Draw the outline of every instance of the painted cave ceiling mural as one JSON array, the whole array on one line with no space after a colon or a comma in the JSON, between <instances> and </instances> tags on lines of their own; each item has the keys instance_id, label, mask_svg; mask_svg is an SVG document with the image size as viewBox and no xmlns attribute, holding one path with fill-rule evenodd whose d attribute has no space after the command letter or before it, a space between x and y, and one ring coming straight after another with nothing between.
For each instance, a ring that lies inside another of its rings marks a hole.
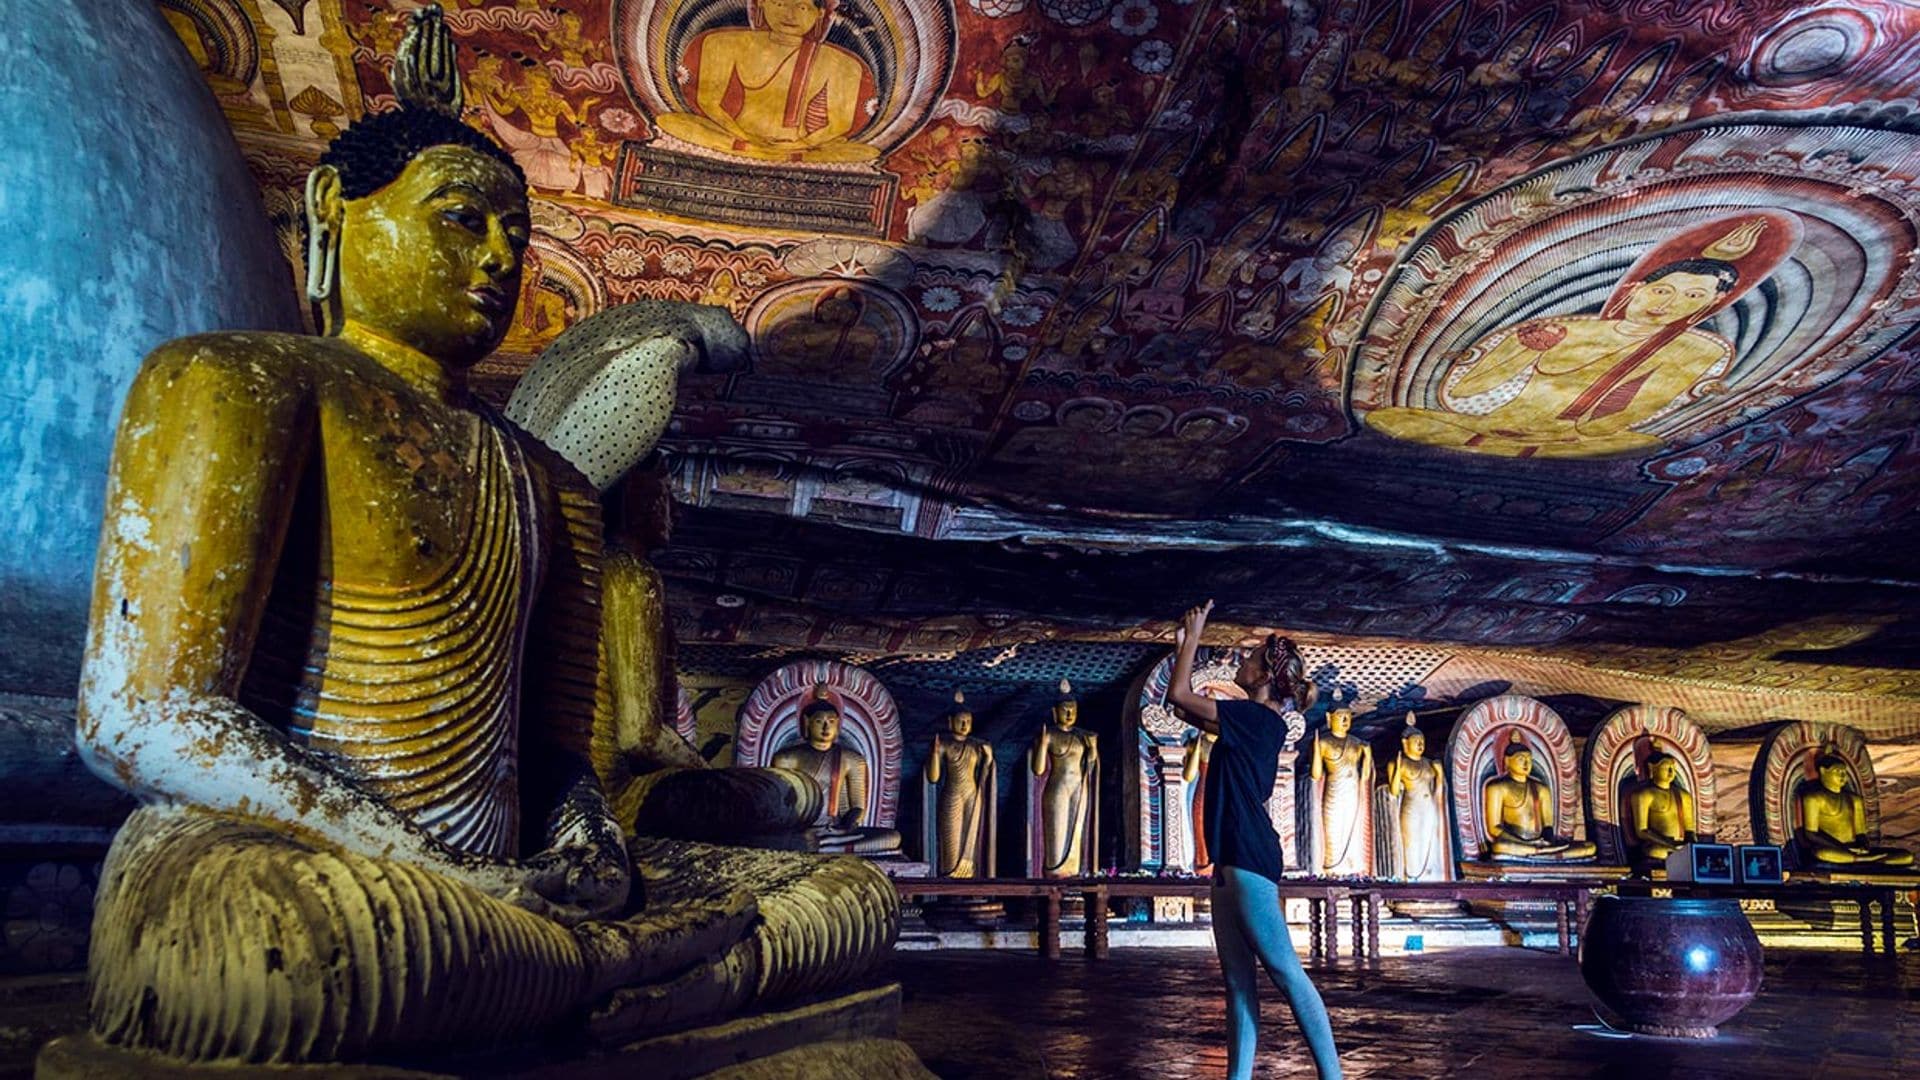
<instances>
[{"instance_id":1,"label":"painted cave ceiling mural","mask_svg":"<svg viewBox=\"0 0 1920 1080\"><path fill-rule=\"evenodd\" d=\"M1215 592L1242 625L1507 648L1684 674L1920 697L1920 618L1914 617L1920 347L1908 338L1920 301L1920 3L1659 0L1245 0L459 0L445 6L460 44L469 118L510 148L533 184L536 233L516 330L480 376L498 394L573 319L643 296L725 305L752 333L749 370L687 380L659 478L680 505L678 534L656 557L671 581L681 639L862 651L951 651L1044 636L1144 638L1170 610ZM303 178L327 138L355 116L393 104L385 74L412 3L357 0L159 0L230 118L295 265Z\"/></svg>"}]
</instances>

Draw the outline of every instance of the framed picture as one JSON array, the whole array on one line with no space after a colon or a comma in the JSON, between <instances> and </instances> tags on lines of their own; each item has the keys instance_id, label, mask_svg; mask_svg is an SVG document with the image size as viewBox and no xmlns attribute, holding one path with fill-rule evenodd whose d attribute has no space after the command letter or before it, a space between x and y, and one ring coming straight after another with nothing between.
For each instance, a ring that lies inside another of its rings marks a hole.
<instances>
[{"instance_id":1,"label":"framed picture","mask_svg":"<svg viewBox=\"0 0 1920 1080\"><path fill-rule=\"evenodd\" d=\"M1731 884L1735 882L1734 850L1731 845L1712 843L1694 843L1681 846L1667 857L1667 872L1669 881L1709 884Z\"/></svg>"},{"instance_id":2,"label":"framed picture","mask_svg":"<svg viewBox=\"0 0 1920 1080\"><path fill-rule=\"evenodd\" d=\"M1739 845L1736 850L1736 864L1740 883L1777 884L1784 881L1782 851L1779 846L1762 844Z\"/></svg>"}]
</instances>

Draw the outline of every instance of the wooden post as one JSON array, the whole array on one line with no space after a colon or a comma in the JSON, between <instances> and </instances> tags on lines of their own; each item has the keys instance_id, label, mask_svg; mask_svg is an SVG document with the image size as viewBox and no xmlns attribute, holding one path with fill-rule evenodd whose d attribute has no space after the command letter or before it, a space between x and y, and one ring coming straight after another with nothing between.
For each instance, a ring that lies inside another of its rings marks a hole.
<instances>
[{"instance_id":1,"label":"wooden post","mask_svg":"<svg viewBox=\"0 0 1920 1080\"><path fill-rule=\"evenodd\" d=\"M1042 921L1040 929L1042 956L1047 959L1058 959L1061 954L1061 891L1057 888L1051 888L1045 894L1042 910Z\"/></svg>"},{"instance_id":2,"label":"wooden post","mask_svg":"<svg viewBox=\"0 0 1920 1080\"><path fill-rule=\"evenodd\" d=\"M1896 893L1891 887L1880 892L1880 898L1882 921L1882 939L1885 953L1891 958L1896 954L1896 948L1894 926L1894 909L1896 901Z\"/></svg>"},{"instance_id":3,"label":"wooden post","mask_svg":"<svg viewBox=\"0 0 1920 1080\"><path fill-rule=\"evenodd\" d=\"M1589 920L1591 901L1591 894L1589 890L1583 887L1577 889L1575 898L1576 906L1576 914L1575 931L1580 941L1584 940L1585 928Z\"/></svg>"},{"instance_id":4,"label":"wooden post","mask_svg":"<svg viewBox=\"0 0 1920 1080\"><path fill-rule=\"evenodd\" d=\"M1570 943L1569 910L1572 901L1562 892L1554 897L1558 938L1558 950L1560 955L1565 956L1571 955Z\"/></svg>"},{"instance_id":5,"label":"wooden post","mask_svg":"<svg viewBox=\"0 0 1920 1080\"><path fill-rule=\"evenodd\" d=\"M1325 958L1331 963L1339 960L1338 922L1338 894L1335 889L1329 888L1325 890L1325 937L1326 941Z\"/></svg>"},{"instance_id":6,"label":"wooden post","mask_svg":"<svg viewBox=\"0 0 1920 1080\"><path fill-rule=\"evenodd\" d=\"M1375 968L1379 968L1381 957L1379 923L1380 909L1383 901L1380 892L1371 890L1366 894L1370 965Z\"/></svg>"},{"instance_id":7,"label":"wooden post","mask_svg":"<svg viewBox=\"0 0 1920 1080\"><path fill-rule=\"evenodd\" d=\"M1321 899L1308 896L1309 919L1310 959L1317 963L1323 956ZM1282 902L1284 912L1284 899Z\"/></svg>"},{"instance_id":8,"label":"wooden post","mask_svg":"<svg viewBox=\"0 0 1920 1080\"><path fill-rule=\"evenodd\" d=\"M1108 917L1109 905L1108 890L1105 885L1096 885L1084 890L1083 896L1086 918L1083 944L1086 955L1092 959L1103 960L1109 957Z\"/></svg>"}]
</instances>

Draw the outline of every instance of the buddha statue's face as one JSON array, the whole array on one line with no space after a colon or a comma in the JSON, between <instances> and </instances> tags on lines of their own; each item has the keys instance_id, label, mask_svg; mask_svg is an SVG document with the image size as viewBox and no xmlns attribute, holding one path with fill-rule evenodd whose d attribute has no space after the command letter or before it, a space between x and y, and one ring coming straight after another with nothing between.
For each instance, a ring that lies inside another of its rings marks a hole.
<instances>
[{"instance_id":1,"label":"buddha statue's face","mask_svg":"<svg viewBox=\"0 0 1920 1080\"><path fill-rule=\"evenodd\" d=\"M1423 757L1426 746L1424 734L1415 729L1406 733L1402 740L1403 752L1408 758L1419 759Z\"/></svg>"},{"instance_id":2,"label":"buddha statue's face","mask_svg":"<svg viewBox=\"0 0 1920 1080\"><path fill-rule=\"evenodd\" d=\"M1338 738L1346 737L1352 726L1352 714L1347 709L1334 710L1328 714L1328 723L1331 734Z\"/></svg>"},{"instance_id":3,"label":"buddha statue's face","mask_svg":"<svg viewBox=\"0 0 1920 1080\"><path fill-rule=\"evenodd\" d=\"M816 750L823 751L831 749L836 742L841 723L840 715L834 709L822 709L806 715L803 724L808 745Z\"/></svg>"},{"instance_id":4,"label":"buddha statue's face","mask_svg":"<svg viewBox=\"0 0 1920 1080\"><path fill-rule=\"evenodd\" d=\"M1055 724L1064 730L1072 728L1077 722L1077 703L1071 702L1063 702L1056 705L1053 710L1053 717Z\"/></svg>"},{"instance_id":5,"label":"buddha statue's face","mask_svg":"<svg viewBox=\"0 0 1920 1080\"><path fill-rule=\"evenodd\" d=\"M776 33L787 36L801 37L812 31L823 15L823 9L813 0L759 0L759 9L768 28Z\"/></svg>"},{"instance_id":6,"label":"buddha statue's face","mask_svg":"<svg viewBox=\"0 0 1920 1080\"><path fill-rule=\"evenodd\" d=\"M1713 304L1720 294L1718 279L1711 275L1683 272L1678 272L1636 285L1631 291L1623 312L1626 321L1652 326L1664 326L1690 319Z\"/></svg>"},{"instance_id":7,"label":"buddha statue's face","mask_svg":"<svg viewBox=\"0 0 1920 1080\"><path fill-rule=\"evenodd\" d=\"M1677 780L1679 773L1679 767L1677 762L1671 758L1662 758L1654 762L1650 768L1650 777L1654 784L1662 788L1669 787Z\"/></svg>"},{"instance_id":8,"label":"buddha statue's face","mask_svg":"<svg viewBox=\"0 0 1920 1080\"><path fill-rule=\"evenodd\" d=\"M1521 750L1510 754L1505 757L1505 766L1507 774L1510 778L1519 781L1525 781L1531 778L1533 763L1533 754L1527 750Z\"/></svg>"},{"instance_id":9,"label":"buddha statue's face","mask_svg":"<svg viewBox=\"0 0 1920 1080\"><path fill-rule=\"evenodd\" d=\"M971 713L962 711L951 714L948 719L949 731L955 739L962 740L967 739L973 729L973 717Z\"/></svg>"},{"instance_id":10,"label":"buddha statue's face","mask_svg":"<svg viewBox=\"0 0 1920 1080\"><path fill-rule=\"evenodd\" d=\"M418 153L395 180L365 197L342 201L339 296L342 316L446 363L464 367L482 358L498 344L512 322L531 225L524 189L501 163L465 147L435 146Z\"/></svg>"},{"instance_id":11,"label":"buddha statue's face","mask_svg":"<svg viewBox=\"0 0 1920 1080\"><path fill-rule=\"evenodd\" d=\"M1838 793L1846 788L1849 780L1847 767L1842 763L1830 763L1820 765L1818 770L1820 782L1825 789L1831 792Z\"/></svg>"}]
</instances>

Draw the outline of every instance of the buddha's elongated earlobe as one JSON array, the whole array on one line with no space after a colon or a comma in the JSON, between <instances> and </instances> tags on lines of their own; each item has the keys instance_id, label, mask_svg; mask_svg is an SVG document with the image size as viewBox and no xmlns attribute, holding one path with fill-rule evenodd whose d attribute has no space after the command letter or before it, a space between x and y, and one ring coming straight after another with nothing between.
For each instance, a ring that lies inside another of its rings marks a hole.
<instances>
[{"instance_id":1,"label":"buddha's elongated earlobe","mask_svg":"<svg viewBox=\"0 0 1920 1080\"><path fill-rule=\"evenodd\" d=\"M308 299L321 307L322 333L332 333L336 319L340 234L342 211L339 173L333 166L324 165L311 170L307 180L305 206L309 235L305 289Z\"/></svg>"}]
</instances>

